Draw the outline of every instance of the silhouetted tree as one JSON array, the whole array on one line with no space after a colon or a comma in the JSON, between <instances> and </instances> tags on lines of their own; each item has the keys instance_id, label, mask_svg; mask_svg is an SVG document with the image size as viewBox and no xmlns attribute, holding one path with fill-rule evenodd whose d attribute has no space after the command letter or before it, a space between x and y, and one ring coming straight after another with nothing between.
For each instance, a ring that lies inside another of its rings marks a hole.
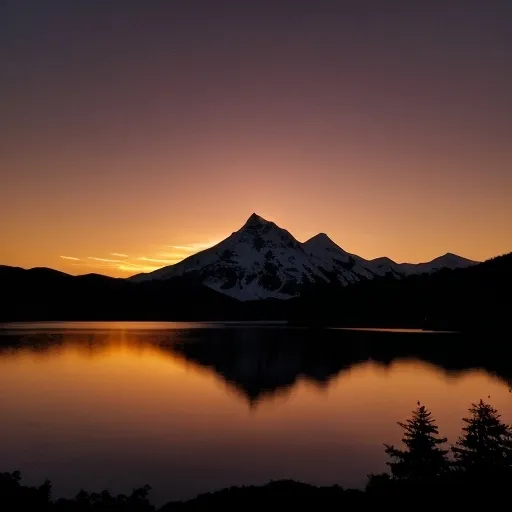
<instances>
[{"instance_id":1,"label":"silhouetted tree","mask_svg":"<svg viewBox=\"0 0 512 512\"><path fill-rule=\"evenodd\" d=\"M402 441L407 449L401 450L389 445L385 445L387 454L394 460L387 462L395 479L401 479L418 480L436 477L445 472L450 467L446 456L449 450L444 450L438 446L445 443L448 439L438 437L439 433L438 429L428 410L418 402L418 407L413 413L412 419L407 419L405 423L397 422L405 431Z\"/></svg>"},{"instance_id":2,"label":"silhouetted tree","mask_svg":"<svg viewBox=\"0 0 512 512\"><path fill-rule=\"evenodd\" d=\"M47 510L50 505L51 495L51 484L47 479L40 487L29 487L21 484L21 475L19 471L15 471L11 473L0 473L0 510L4 511L17 510L35 510L40 511Z\"/></svg>"},{"instance_id":3,"label":"silhouetted tree","mask_svg":"<svg viewBox=\"0 0 512 512\"><path fill-rule=\"evenodd\" d=\"M510 426L502 422L496 409L482 400L477 404L473 404L470 409L471 417L462 419L467 425L462 429L464 433L451 448L455 458L455 466L461 469L475 471L483 471L503 469L512 466L512 430Z\"/></svg>"}]
</instances>

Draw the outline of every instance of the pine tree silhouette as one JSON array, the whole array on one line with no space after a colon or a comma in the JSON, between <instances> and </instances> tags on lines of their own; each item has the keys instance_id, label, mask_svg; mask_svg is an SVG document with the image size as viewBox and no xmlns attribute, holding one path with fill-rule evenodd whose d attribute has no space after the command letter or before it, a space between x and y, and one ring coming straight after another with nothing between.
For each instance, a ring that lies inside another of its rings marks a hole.
<instances>
[{"instance_id":1,"label":"pine tree silhouette","mask_svg":"<svg viewBox=\"0 0 512 512\"><path fill-rule=\"evenodd\" d=\"M402 441L407 448L406 450L401 450L389 445L385 445L387 454L394 460L386 463L390 466L392 474L395 479L421 480L436 477L449 469L449 463L446 457L448 450L443 450L439 446L447 441L447 439L438 437L439 433L438 428L427 409L418 402L418 407L413 413L412 419L407 419L405 423L398 422L399 426L403 428L405 432Z\"/></svg>"},{"instance_id":2,"label":"pine tree silhouette","mask_svg":"<svg viewBox=\"0 0 512 512\"><path fill-rule=\"evenodd\" d=\"M470 409L471 417L462 419L467 424L463 429L463 434L451 449L455 458L455 466L461 469L479 471L506 468L512 466L512 430L510 426L502 422L496 409L481 400L478 404L473 404Z\"/></svg>"}]
</instances>

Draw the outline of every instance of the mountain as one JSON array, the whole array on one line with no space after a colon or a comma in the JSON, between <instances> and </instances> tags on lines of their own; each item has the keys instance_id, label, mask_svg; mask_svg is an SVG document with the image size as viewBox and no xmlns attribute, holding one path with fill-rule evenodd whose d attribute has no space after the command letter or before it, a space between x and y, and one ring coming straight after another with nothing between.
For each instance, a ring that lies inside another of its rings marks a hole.
<instances>
[{"instance_id":1,"label":"mountain","mask_svg":"<svg viewBox=\"0 0 512 512\"><path fill-rule=\"evenodd\" d=\"M496 332L506 332L512 307L512 252L466 268L449 269L444 267L438 271L410 275L397 279L391 274L344 287L334 286L330 283L324 286L311 287L303 290L300 297L287 301L290 314L288 318L294 324L311 326L392 327L404 327L477 332L486 334L481 343L497 342ZM437 259L430 266L422 268L436 269L439 263Z\"/></svg>"},{"instance_id":2,"label":"mountain","mask_svg":"<svg viewBox=\"0 0 512 512\"><path fill-rule=\"evenodd\" d=\"M466 268L474 265L479 262L473 261L451 253L447 253L428 262L414 264L408 263L397 263L386 257L377 258L369 261L370 266L380 275L393 274L397 277L401 277L410 275L435 272L445 268L449 269Z\"/></svg>"},{"instance_id":3,"label":"mountain","mask_svg":"<svg viewBox=\"0 0 512 512\"><path fill-rule=\"evenodd\" d=\"M273 298L284 299L298 294L300 285L306 282L313 283L319 279L328 280L315 266L301 244L287 231L253 213L242 228L215 246L193 255L174 265L168 266L150 273L133 276L130 280L137 282L159 279L164 280L185 275L193 276L208 287L240 300L249 300Z\"/></svg>"},{"instance_id":4,"label":"mountain","mask_svg":"<svg viewBox=\"0 0 512 512\"><path fill-rule=\"evenodd\" d=\"M195 254L176 264L162 268L150 273L131 276L130 281L137 283L154 280L168 280L178 277L186 276L212 289L242 301L265 299L287 299L299 295L304 286L322 283L335 283L342 286L387 275L399 278L413 274L428 273L444 268L464 268L477 263L452 254L447 254L429 262L420 264L396 263L388 258L369 260L347 252L337 245L326 234L321 233L303 243L299 242L287 231L254 213L240 229L215 246Z\"/></svg>"},{"instance_id":5,"label":"mountain","mask_svg":"<svg viewBox=\"0 0 512 512\"><path fill-rule=\"evenodd\" d=\"M343 286L339 279L323 280L301 289L300 296L281 301L271 300L241 301L203 285L195 276L187 274L169 279L153 279L136 282L93 274L73 276L50 269L39 268L28 270L0 265L0 282L2 290L0 322L58 320L106 320L168 321L287 320L293 324L310 326L407 327L478 332L484 346L492 342L503 344L501 332L506 332L512 307L512 253L466 268L450 269L444 268L435 272L398 276L391 272ZM328 242L324 253L311 249L323 263L325 275L329 274L327 253L344 264L343 255ZM355 260L355 256L345 255L347 261ZM326 240L322 235L313 245ZM380 260L378 264L393 265L386 261ZM355 268L361 263L357 261L351 268Z\"/></svg>"},{"instance_id":6,"label":"mountain","mask_svg":"<svg viewBox=\"0 0 512 512\"><path fill-rule=\"evenodd\" d=\"M372 279L376 274L379 275L379 271L371 266L369 262L358 256L347 252L337 245L324 233L320 233L305 242L302 246L310 258L315 268L319 269L323 275L327 277L327 281L339 281L341 285L345 285L365 279Z\"/></svg>"}]
</instances>

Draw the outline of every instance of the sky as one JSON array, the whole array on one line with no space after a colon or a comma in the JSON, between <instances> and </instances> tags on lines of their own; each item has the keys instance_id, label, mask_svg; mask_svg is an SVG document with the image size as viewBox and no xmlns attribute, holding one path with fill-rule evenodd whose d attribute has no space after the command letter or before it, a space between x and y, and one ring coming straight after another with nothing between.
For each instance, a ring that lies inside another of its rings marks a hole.
<instances>
[{"instance_id":1,"label":"sky","mask_svg":"<svg viewBox=\"0 0 512 512\"><path fill-rule=\"evenodd\" d=\"M508 0L329 0L171 0L0 0L0 263L25 267L47 266L75 274L95 272L124 277L175 262L230 235L254 212L289 230L300 242L323 231L344 249L369 259L386 255L398 262L423 262L450 251L478 261L512 250L512 3Z\"/></svg>"}]
</instances>

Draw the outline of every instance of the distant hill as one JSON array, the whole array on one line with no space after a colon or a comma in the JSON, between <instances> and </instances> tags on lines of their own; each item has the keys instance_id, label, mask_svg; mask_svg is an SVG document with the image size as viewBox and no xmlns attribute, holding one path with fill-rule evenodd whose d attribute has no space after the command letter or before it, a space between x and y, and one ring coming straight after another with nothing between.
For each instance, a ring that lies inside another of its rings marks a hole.
<instances>
[{"instance_id":1,"label":"distant hill","mask_svg":"<svg viewBox=\"0 0 512 512\"><path fill-rule=\"evenodd\" d=\"M0 280L2 292L2 306L0 310L0 321L55 320L151 320L159 319L180 320L204 320L221 319L231 315L237 315L237 301L200 284L184 278L176 279L172 282L158 281L136 284L123 279L119 279L93 274L74 276L44 268L37 268L28 270L12 267L0 266Z\"/></svg>"},{"instance_id":2,"label":"distant hill","mask_svg":"<svg viewBox=\"0 0 512 512\"><path fill-rule=\"evenodd\" d=\"M294 299L290 318L292 322L310 325L385 326L407 326L437 329L469 330L499 329L508 324L512 307L512 252L468 268L451 270L445 269L430 274L412 275L400 280L387 276L345 287L328 285L311 287L303 291L301 299Z\"/></svg>"}]
</instances>

